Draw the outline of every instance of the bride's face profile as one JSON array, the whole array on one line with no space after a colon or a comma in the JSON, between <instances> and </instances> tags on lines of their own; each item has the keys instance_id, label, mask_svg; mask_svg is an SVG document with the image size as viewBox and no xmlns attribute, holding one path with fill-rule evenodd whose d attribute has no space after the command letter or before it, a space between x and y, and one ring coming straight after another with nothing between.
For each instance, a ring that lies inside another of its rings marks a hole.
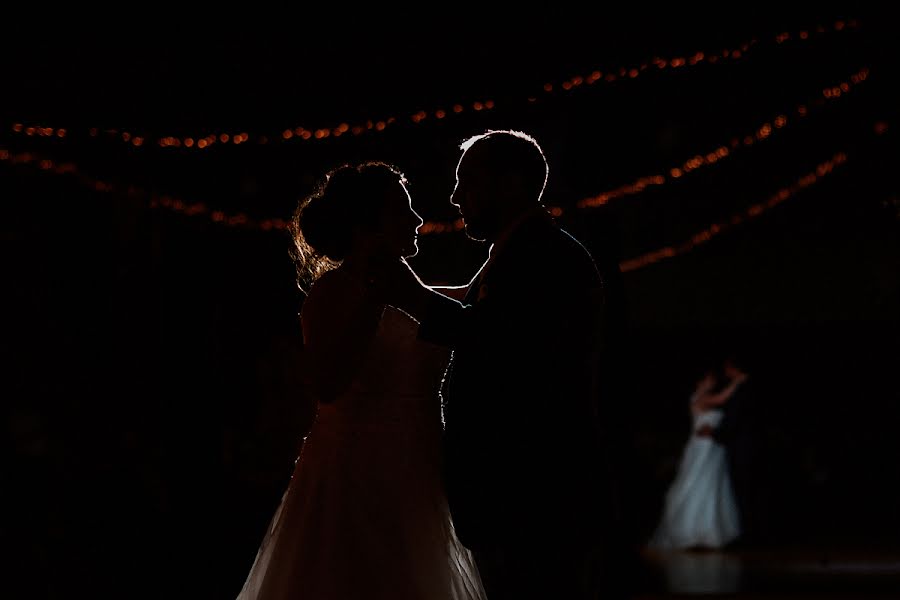
<instances>
[{"instance_id":1,"label":"bride's face profile","mask_svg":"<svg viewBox=\"0 0 900 600\"><path fill-rule=\"evenodd\" d=\"M420 216L412 207L411 198L406 187L402 182L398 181L396 186L393 186L384 201L384 207L379 222L376 235L381 251L391 258L408 258L416 255L418 251L417 241L418 237L418 230L424 222Z\"/></svg>"}]
</instances>

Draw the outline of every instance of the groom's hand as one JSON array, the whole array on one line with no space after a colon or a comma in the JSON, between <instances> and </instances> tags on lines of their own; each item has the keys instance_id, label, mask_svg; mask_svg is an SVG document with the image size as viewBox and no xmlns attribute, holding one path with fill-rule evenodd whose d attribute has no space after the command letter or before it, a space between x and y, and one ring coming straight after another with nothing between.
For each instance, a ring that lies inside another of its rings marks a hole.
<instances>
[{"instance_id":1,"label":"groom's hand","mask_svg":"<svg viewBox=\"0 0 900 600\"><path fill-rule=\"evenodd\" d=\"M712 427L708 424L703 424L696 430L695 434L699 437L711 437L714 431Z\"/></svg>"}]
</instances>

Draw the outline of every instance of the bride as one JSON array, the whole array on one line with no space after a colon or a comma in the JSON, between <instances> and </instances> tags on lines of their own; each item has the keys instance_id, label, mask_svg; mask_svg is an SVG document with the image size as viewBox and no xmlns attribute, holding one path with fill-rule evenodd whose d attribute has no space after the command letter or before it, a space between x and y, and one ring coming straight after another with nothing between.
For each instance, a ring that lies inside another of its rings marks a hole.
<instances>
[{"instance_id":1,"label":"bride","mask_svg":"<svg viewBox=\"0 0 900 600\"><path fill-rule=\"evenodd\" d=\"M404 175L393 166L379 161L341 166L327 174L320 189L299 203L293 219L294 248L301 284L311 284L301 314L304 343L304 381L317 400L318 414L295 463L293 475L263 538L238 600L310 599L376 599L483 600L485 595L472 557L456 538L441 481L441 445L442 422L439 388L449 357L448 350L417 339L418 322L402 311L379 303L370 289L376 265L417 254L416 233L423 221L412 208Z\"/></svg>"},{"instance_id":2,"label":"bride","mask_svg":"<svg viewBox=\"0 0 900 600\"><path fill-rule=\"evenodd\" d=\"M714 440L711 433L720 423L724 414L722 407L745 378L736 377L727 382L721 390L717 390L718 379L714 371L709 371L699 381L690 399L693 427L691 437L683 450L678 471L666 494L663 515L649 543L650 548L659 550L701 548L721 548L737 538L740 533L738 508L732 487L725 448Z\"/></svg>"}]
</instances>

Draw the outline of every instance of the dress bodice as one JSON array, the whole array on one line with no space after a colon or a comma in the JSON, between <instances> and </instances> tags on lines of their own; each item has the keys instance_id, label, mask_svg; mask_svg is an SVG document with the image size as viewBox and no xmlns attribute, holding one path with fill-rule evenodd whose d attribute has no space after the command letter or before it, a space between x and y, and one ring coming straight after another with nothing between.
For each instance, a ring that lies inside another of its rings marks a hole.
<instances>
[{"instance_id":1,"label":"dress bodice","mask_svg":"<svg viewBox=\"0 0 900 600\"><path fill-rule=\"evenodd\" d=\"M394 423L410 424L410 420L423 423L440 423L440 386L449 358L449 349L417 339L419 322L402 310L385 305L381 318L359 369L346 391L333 402L319 405L317 421L331 423L383 425Z\"/></svg>"},{"instance_id":2,"label":"dress bodice","mask_svg":"<svg viewBox=\"0 0 900 600\"><path fill-rule=\"evenodd\" d=\"M724 415L724 411L720 409L711 409L703 412L696 413L693 418L694 430L695 430L704 425L708 425L713 428L717 427L720 423Z\"/></svg>"}]
</instances>

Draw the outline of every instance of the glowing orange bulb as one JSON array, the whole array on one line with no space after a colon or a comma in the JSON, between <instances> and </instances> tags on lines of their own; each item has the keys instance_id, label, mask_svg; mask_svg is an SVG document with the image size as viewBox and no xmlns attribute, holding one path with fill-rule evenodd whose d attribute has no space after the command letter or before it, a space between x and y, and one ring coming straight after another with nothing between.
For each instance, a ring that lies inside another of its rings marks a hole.
<instances>
[{"instance_id":1,"label":"glowing orange bulb","mask_svg":"<svg viewBox=\"0 0 900 600\"><path fill-rule=\"evenodd\" d=\"M197 142L197 144L198 148L202 149L206 147L207 147L208 143L206 139L202 139Z\"/></svg>"},{"instance_id":2,"label":"glowing orange bulb","mask_svg":"<svg viewBox=\"0 0 900 600\"><path fill-rule=\"evenodd\" d=\"M13 125L13 130L16 132L21 132L23 129L24 128L22 124L21 123L17 123Z\"/></svg>"},{"instance_id":3,"label":"glowing orange bulb","mask_svg":"<svg viewBox=\"0 0 900 600\"><path fill-rule=\"evenodd\" d=\"M476 100L473 104L473 109L477 111L481 111L484 107L482 103Z\"/></svg>"},{"instance_id":4,"label":"glowing orange bulb","mask_svg":"<svg viewBox=\"0 0 900 600\"><path fill-rule=\"evenodd\" d=\"M807 31L801 31L799 34L800 39L805 40L807 39L809 35Z\"/></svg>"},{"instance_id":5,"label":"glowing orange bulb","mask_svg":"<svg viewBox=\"0 0 900 600\"><path fill-rule=\"evenodd\" d=\"M282 136L285 140L289 139L293 136L293 132L289 129L286 129L282 132Z\"/></svg>"},{"instance_id":6,"label":"glowing orange bulb","mask_svg":"<svg viewBox=\"0 0 900 600\"><path fill-rule=\"evenodd\" d=\"M435 117L439 119L443 119L446 115L446 111L439 109L435 111Z\"/></svg>"},{"instance_id":7,"label":"glowing orange bulb","mask_svg":"<svg viewBox=\"0 0 900 600\"><path fill-rule=\"evenodd\" d=\"M844 92L848 92L850 87L848 83L844 82L839 85L840 89Z\"/></svg>"},{"instance_id":8,"label":"glowing orange bulb","mask_svg":"<svg viewBox=\"0 0 900 600\"><path fill-rule=\"evenodd\" d=\"M223 143L227 143L228 142L230 138L228 134L224 133L219 136L219 140Z\"/></svg>"},{"instance_id":9,"label":"glowing orange bulb","mask_svg":"<svg viewBox=\"0 0 900 600\"><path fill-rule=\"evenodd\" d=\"M495 105L493 100L486 100L484 104L485 108L488 109L493 109Z\"/></svg>"},{"instance_id":10,"label":"glowing orange bulb","mask_svg":"<svg viewBox=\"0 0 900 600\"><path fill-rule=\"evenodd\" d=\"M27 127L25 131L28 136L32 136L34 134L35 128L33 127Z\"/></svg>"},{"instance_id":11,"label":"glowing orange bulb","mask_svg":"<svg viewBox=\"0 0 900 600\"><path fill-rule=\"evenodd\" d=\"M572 84L568 81L566 81L562 83L562 85L563 89L567 91L572 89Z\"/></svg>"},{"instance_id":12,"label":"glowing orange bulb","mask_svg":"<svg viewBox=\"0 0 900 600\"><path fill-rule=\"evenodd\" d=\"M62 138L66 136L67 132L67 130L62 128L58 130L57 131L57 136L60 138Z\"/></svg>"},{"instance_id":13,"label":"glowing orange bulb","mask_svg":"<svg viewBox=\"0 0 900 600\"><path fill-rule=\"evenodd\" d=\"M350 128L350 126L346 123L342 123L336 128L341 132L347 132Z\"/></svg>"},{"instance_id":14,"label":"glowing orange bulb","mask_svg":"<svg viewBox=\"0 0 900 600\"><path fill-rule=\"evenodd\" d=\"M639 75L639 71L637 69L633 68L629 70L628 75L631 78L635 78Z\"/></svg>"},{"instance_id":15,"label":"glowing orange bulb","mask_svg":"<svg viewBox=\"0 0 900 600\"><path fill-rule=\"evenodd\" d=\"M543 87L544 91L549 93L550 92L553 90L553 85L550 83L546 83Z\"/></svg>"},{"instance_id":16,"label":"glowing orange bulb","mask_svg":"<svg viewBox=\"0 0 900 600\"><path fill-rule=\"evenodd\" d=\"M189 148L193 146L194 144L194 140L189 137L184 139L184 145Z\"/></svg>"},{"instance_id":17,"label":"glowing orange bulb","mask_svg":"<svg viewBox=\"0 0 900 600\"><path fill-rule=\"evenodd\" d=\"M134 146L138 147L142 145L144 140L143 138L138 136L138 137L133 138L132 142Z\"/></svg>"},{"instance_id":18,"label":"glowing orange bulb","mask_svg":"<svg viewBox=\"0 0 900 600\"><path fill-rule=\"evenodd\" d=\"M383 121L377 121L375 125L375 129L378 131L382 131L386 128L386 123Z\"/></svg>"}]
</instances>

